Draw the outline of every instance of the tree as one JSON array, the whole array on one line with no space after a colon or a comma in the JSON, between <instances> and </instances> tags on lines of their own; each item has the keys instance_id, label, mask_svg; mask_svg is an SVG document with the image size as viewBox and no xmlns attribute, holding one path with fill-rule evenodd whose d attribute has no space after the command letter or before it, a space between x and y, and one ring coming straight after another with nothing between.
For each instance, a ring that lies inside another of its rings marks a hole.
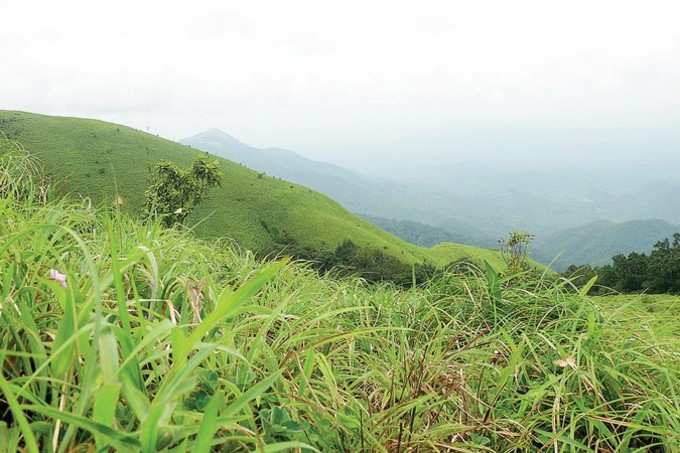
<instances>
[{"instance_id":1,"label":"tree","mask_svg":"<svg viewBox=\"0 0 680 453\"><path fill-rule=\"evenodd\" d=\"M172 162L161 161L151 168L148 187L145 191L145 211L148 216L158 216L167 228L182 222L205 197L211 187L221 185L221 175L219 171L217 162L200 159L193 163L192 168L185 170L180 168Z\"/></svg>"},{"instance_id":2,"label":"tree","mask_svg":"<svg viewBox=\"0 0 680 453\"><path fill-rule=\"evenodd\" d=\"M617 255L612 258L614 270L617 282L615 289L624 292L636 292L642 290L647 277L647 258L645 254L633 252L627 256L623 255Z\"/></svg>"},{"instance_id":3,"label":"tree","mask_svg":"<svg viewBox=\"0 0 680 453\"><path fill-rule=\"evenodd\" d=\"M671 239L665 239L657 242L649 255L642 253L633 252L627 255L620 254L612 258L612 263L604 266L591 268L590 266L570 266L564 275L568 277L574 277L576 272L582 273L585 277L592 274L598 274L600 287L608 287L623 292L634 292L647 291L653 293L680 293L680 233L675 233Z\"/></svg>"},{"instance_id":4,"label":"tree","mask_svg":"<svg viewBox=\"0 0 680 453\"><path fill-rule=\"evenodd\" d=\"M530 244L534 238L532 234L522 231L512 231L508 236L499 240L500 251L510 273L521 272L529 269L529 259L528 257Z\"/></svg>"}]
</instances>

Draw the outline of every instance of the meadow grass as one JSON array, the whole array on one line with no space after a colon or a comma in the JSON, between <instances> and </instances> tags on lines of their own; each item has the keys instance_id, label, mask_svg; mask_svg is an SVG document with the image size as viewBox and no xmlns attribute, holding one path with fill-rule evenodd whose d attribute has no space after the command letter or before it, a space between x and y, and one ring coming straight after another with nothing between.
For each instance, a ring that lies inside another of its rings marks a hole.
<instances>
[{"instance_id":1,"label":"meadow grass","mask_svg":"<svg viewBox=\"0 0 680 453\"><path fill-rule=\"evenodd\" d=\"M94 209L91 203L62 200L46 202L7 185L0 200L0 452L154 451L347 451L509 451L680 451L680 362L678 309L671 300L649 307L644 300L590 299L562 280L497 275L491 266L483 272L472 266L463 274L445 274L424 286L403 290L388 284L369 285L360 279L318 275L305 263L274 259L262 261L230 243L197 239L192 232L141 222L112 209Z\"/></svg>"}]
</instances>

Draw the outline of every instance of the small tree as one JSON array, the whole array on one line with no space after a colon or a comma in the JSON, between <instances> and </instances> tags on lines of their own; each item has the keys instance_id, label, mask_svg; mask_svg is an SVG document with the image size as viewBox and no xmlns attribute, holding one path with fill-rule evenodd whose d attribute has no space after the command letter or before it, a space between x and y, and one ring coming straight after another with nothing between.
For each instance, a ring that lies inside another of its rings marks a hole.
<instances>
[{"instance_id":1,"label":"small tree","mask_svg":"<svg viewBox=\"0 0 680 453\"><path fill-rule=\"evenodd\" d=\"M190 169L184 170L173 163L166 161L160 161L150 169L149 185L145 191L145 210L148 216L159 216L164 225L169 227L182 222L205 197L210 188L221 184L221 175L216 161L210 161L203 159L196 160Z\"/></svg>"},{"instance_id":2,"label":"small tree","mask_svg":"<svg viewBox=\"0 0 680 453\"><path fill-rule=\"evenodd\" d=\"M512 231L508 236L499 240L500 251L510 273L523 271L529 269L529 248L534 236L528 232L520 231Z\"/></svg>"}]
</instances>

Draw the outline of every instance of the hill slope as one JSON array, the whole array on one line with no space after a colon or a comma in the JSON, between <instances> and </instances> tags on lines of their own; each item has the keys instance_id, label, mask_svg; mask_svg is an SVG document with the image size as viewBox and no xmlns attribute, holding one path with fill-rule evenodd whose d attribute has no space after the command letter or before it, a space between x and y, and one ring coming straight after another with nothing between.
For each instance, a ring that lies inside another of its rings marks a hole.
<instances>
[{"instance_id":1,"label":"hill slope","mask_svg":"<svg viewBox=\"0 0 680 453\"><path fill-rule=\"evenodd\" d=\"M481 232L477 234L473 233L467 234L459 229L456 233L447 229L409 220L404 220L392 219L368 215L361 215L369 222L390 233L413 244L427 247L431 247L444 242L452 242L464 244L473 244L480 243L486 247L493 247L497 245L497 241L493 240L490 236L484 236Z\"/></svg>"},{"instance_id":2,"label":"hill slope","mask_svg":"<svg viewBox=\"0 0 680 453\"><path fill-rule=\"evenodd\" d=\"M434 191L427 191L417 184L407 185L384 179L368 177L353 171L335 165L306 158L292 151L279 148L256 148L243 143L230 135L218 129L212 129L179 141L198 149L243 164L252 169L304 185L331 197L352 212L379 217L401 219L436 225L449 231L463 243L485 247L494 246L495 241L477 229L448 214L453 211L451 207L460 205L463 201L451 196L445 197Z\"/></svg>"},{"instance_id":3,"label":"hill slope","mask_svg":"<svg viewBox=\"0 0 680 453\"><path fill-rule=\"evenodd\" d=\"M230 237L249 249L266 250L275 245L277 231L284 232L300 244L318 250L332 250L347 238L361 246L378 249L407 263L428 261L441 265L458 259L483 257L497 267L503 266L499 255L492 251L449 243L436 249L427 249L410 244L383 231L350 213L334 201L306 187L262 175L234 162L217 158L223 176L223 187L216 188L188 220L198 234L205 237ZM148 166L163 158L185 166L206 153L127 127L96 120L48 116L22 112L0 111L0 130L21 143L40 158L49 174L60 183L59 191L88 196L98 202L111 203L117 192L124 200L124 209L134 213L142 206Z\"/></svg>"},{"instance_id":4,"label":"hill slope","mask_svg":"<svg viewBox=\"0 0 680 453\"><path fill-rule=\"evenodd\" d=\"M557 257L553 267L558 270L562 270L571 264L586 264L603 265L609 263L614 255L622 253L626 254L634 251L641 252L649 252L657 241L670 236L674 233L680 231L680 227L661 220L638 220L618 223L609 221L599 221L590 223L580 227L568 229L543 238L538 238L535 245L536 251L535 258L547 264Z\"/></svg>"}]
</instances>

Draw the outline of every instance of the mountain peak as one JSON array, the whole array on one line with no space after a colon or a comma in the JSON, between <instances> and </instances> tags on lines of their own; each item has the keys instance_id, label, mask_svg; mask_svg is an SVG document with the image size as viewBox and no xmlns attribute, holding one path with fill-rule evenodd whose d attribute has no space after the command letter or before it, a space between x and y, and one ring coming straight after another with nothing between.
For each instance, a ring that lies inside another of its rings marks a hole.
<instances>
[{"instance_id":1,"label":"mountain peak","mask_svg":"<svg viewBox=\"0 0 680 453\"><path fill-rule=\"evenodd\" d=\"M187 145L225 157L229 159L240 161L236 156L229 154L224 154L224 150L234 153L251 153L253 148L243 143L233 136L220 129L212 128L199 133L193 136L178 141L181 143Z\"/></svg>"},{"instance_id":2,"label":"mountain peak","mask_svg":"<svg viewBox=\"0 0 680 453\"><path fill-rule=\"evenodd\" d=\"M210 128L189 138L196 138L209 139L214 141L218 141L225 144L232 144L245 145L240 140L218 128Z\"/></svg>"}]
</instances>

